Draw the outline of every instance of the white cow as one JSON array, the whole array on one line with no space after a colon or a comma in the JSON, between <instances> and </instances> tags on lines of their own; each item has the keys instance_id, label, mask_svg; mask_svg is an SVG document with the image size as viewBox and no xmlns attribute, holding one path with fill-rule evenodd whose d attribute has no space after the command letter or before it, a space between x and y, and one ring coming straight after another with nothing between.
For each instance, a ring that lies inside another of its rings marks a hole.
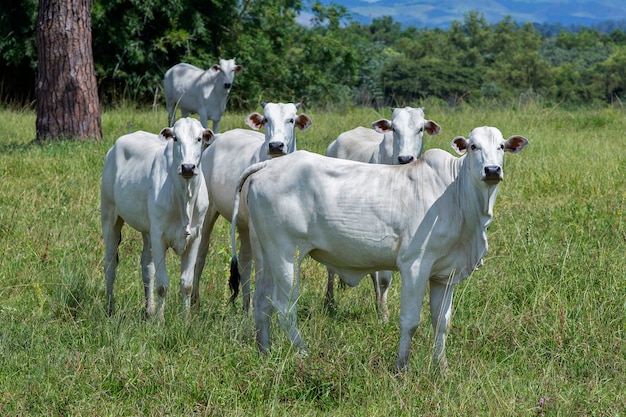
<instances>
[{"instance_id":1,"label":"white cow","mask_svg":"<svg viewBox=\"0 0 626 417\"><path fill-rule=\"evenodd\" d=\"M264 115L254 112L246 118L245 123L253 129L265 128L265 134L243 129L235 129L221 133L203 155L202 167L209 194L209 205L202 232L202 236L196 268L193 297L194 304L199 300L199 282L204 266L214 224L220 215L230 222L233 210L234 194L241 173L252 164L291 153L296 150L296 129L305 130L311 125L311 118L305 114L296 114L300 104L286 103L262 103ZM245 218L239 217L239 233L241 244L241 260L243 281L244 311L248 312L250 301L251 244L248 234ZM233 293L231 300L235 299L239 290L239 283L230 286Z\"/></svg>"},{"instance_id":2,"label":"white cow","mask_svg":"<svg viewBox=\"0 0 626 417\"><path fill-rule=\"evenodd\" d=\"M193 113L198 114L203 127L208 128L207 123L209 119L213 121L212 130L216 135L219 131L219 124L226 107L227 99L234 80L235 74L242 71L242 66L235 64L235 59L224 60L220 58L219 65L215 65L205 71L187 63L181 63L174 66L165 73L164 80L164 90L170 126L174 123L177 108L181 109L182 117L186 117Z\"/></svg>"},{"instance_id":3,"label":"white cow","mask_svg":"<svg viewBox=\"0 0 626 417\"><path fill-rule=\"evenodd\" d=\"M270 346L270 320L273 309L277 310L280 323L294 345L305 349L297 324L296 304L299 296L299 265L307 254L339 271L348 284L356 285L367 272L374 270L399 270L401 277L400 337L396 369L401 370L408 366L411 340L419 322L425 288L430 284L430 309L435 336L434 363L446 368L445 337L451 317L451 305L454 286L481 264L487 250L486 229L491 222L499 183L503 178L504 152L518 153L528 142L523 136L513 136L504 142L501 131L492 127L479 127L472 131L468 139L457 137L452 141L453 148L464 156L457 158L440 149L429 150L415 162L399 166L375 165L324 157L303 151L252 166L241 176L241 213L248 217L249 227L259 246L253 248L263 259L264 270L257 275L254 313L258 346L263 353ZM233 263L238 262L233 249Z\"/></svg>"},{"instance_id":4,"label":"white cow","mask_svg":"<svg viewBox=\"0 0 626 417\"><path fill-rule=\"evenodd\" d=\"M106 250L104 266L106 280L108 313L112 315L114 304L113 289L118 261L118 247L121 240L121 230L124 223L141 232L143 239L143 249L141 257L142 273L146 303L146 316L155 315L154 291L156 270L156 291L158 295L157 318L162 321L164 317L164 301L169 285L165 261L166 250L171 247L181 258L181 293L184 312L189 311L195 265L203 220L208 206L208 199L204 178L201 174L201 156L204 144L214 136L211 130L203 128L196 119L184 118L177 121L172 128L164 128L159 135L139 131L120 137L106 155L103 172L101 191L101 217L103 236Z\"/></svg>"},{"instance_id":5,"label":"white cow","mask_svg":"<svg viewBox=\"0 0 626 417\"><path fill-rule=\"evenodd\" d=\"M394 108L392 114L392 120L380 119L372 123L373 130L363 127L359 127L343 133L329 145L325 154L332 157L377 164L399 165L411 162L420 157L423 151L424 131L430 135L435 135L439 133L440 127L435 121L425 119L424 108L403 107L405 108ZM388 321L387 294L392 278L392 271L377 271L370 273L374 286L378 311L384 321ZM326 295L327 301L331 306L335 304L334 299L334 283L337 272L328 267L328 283Z\"/></svg>"},{"instance_id":6,"label":"white cow","mask_svg":"<svg viewBox=\"0 0 626 417\"><path fill-rule=\"evenodd\" d=\"M425 119L424 108L416 108L406 107L393 109L392 120L381 119L372 123L373 130L365 127L359 127L343 133L327 147L326 155L331 157L371 163L392 165L409 163L420 157L423 151L423 137L425 132L432 136L439 133L440 127L435 121Z\"/></svg>"}]
</instances>

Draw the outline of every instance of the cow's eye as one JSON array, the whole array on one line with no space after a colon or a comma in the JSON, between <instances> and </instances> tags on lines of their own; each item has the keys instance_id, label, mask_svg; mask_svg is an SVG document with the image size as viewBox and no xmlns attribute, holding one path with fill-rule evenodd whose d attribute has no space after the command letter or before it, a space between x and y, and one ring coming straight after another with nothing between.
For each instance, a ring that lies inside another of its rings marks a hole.
<instances>
[{"instance_id":1,"label":"cow's eye","mask_svg":"<svg viewBox=\"0 0 626 417\"><path fill-rule=\"evenodd\" d=\"M477 148L478 147L474 144L471 144L470 148L472 149L470 150L476 150Z\"/></svg>"},{"instance_id":2,"label":"cow's eye","mask_svg":"<svg viewBox=\"0 0 626 417\"><path fill-rule=\"evenodd\" d=\"M504 144L500 144L500 150L504 150L505 147Z\"/></svg>"},{"instance_id":3,"label":"cow's eye","mask_svg":"<svg viewBox=\"0 0 626 417\"><path fill-rule=\"evenodd\" d=\"M267 124L268 123L268 119L267 118L263 118L263 124Z\"/></svg>"},{"instance_id":4,"label":"cow's eye","mask_svg":"<svg viewBox=\"0 0 626 417\"><path fill-rule=\"evenodd\" d=\"M200 138L199 136L197 139L197 142L201 142L202 140L201 136Z\"/></svg>"},{"instance_id":5,"label":"cow's eye","mask_svg":"<svg viewBox=\"0 0 626 417\"><path fill-rule=\"evenodd\" d=\"M294 119L292 118L287 121L289 124L293 124L294 123Z\"/></svg>"},{"instance_id":6,"label":"cow's eye","mask_svg":"<svg viewBox=\"0 0 626 417\"><path fill-rule=\"evenodd\" d=\"M175 142L179 141L178 140L176 136L172 136L172 140Z\"/></svg>"}]
</instances>

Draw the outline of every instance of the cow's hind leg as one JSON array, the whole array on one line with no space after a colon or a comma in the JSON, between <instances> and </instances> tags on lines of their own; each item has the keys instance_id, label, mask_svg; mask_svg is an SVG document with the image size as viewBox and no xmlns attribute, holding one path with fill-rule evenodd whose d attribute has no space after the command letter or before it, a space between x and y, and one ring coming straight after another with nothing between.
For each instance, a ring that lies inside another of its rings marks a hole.
<instances>
[{"instance_id":1,"label":"cow's hind leg","mask_svg":"<svg viewBox=\"0 0 626 417\"><path fill-rule=\"evenodd\" d=\"M297 325L297 302L299 298L299 283L300 267L302 256L291 254L291 260L288 256L285 261L270 266L270 271L272 271L273 285L272 302L277 312L280 325L293 345L306 353L306 348Z\"/></svg>"},{"instance_id":2,"label":"cow's hind leg","mask_svg":"<svg viewBox=\"0 0 626 417\"><path fill-rule=\"evenodd\" d=\"M155 268L152 256L150 237L149 233L142 233L143 247L141 256L142 276L145 300L145 316L148 317L154 316L155 312L154 287Z\"/></svg>"},{"instance_id":3,"label":"cow's hind leg","mask_svg":"<svg viewBox=\"0 0 626 417\"><path fill-rule=\"evenodd\" d=\"M176 108L176 104L174 100L166 100L166 107L168 114L168 126L171 127L173 126L175 122Z\"/></svg>"},{"instance_id":4,"label":"cow's hind leg","mask_svg":"<svg viewBox=\"0 0 626 417\"><path fill-rule=\"evenodd\" d=\"M107 314L112 315L114 311L114 284L116 277L116 271L119 261L118 247L121 241L121 231L124 221L118 216L112 217L103 212L102 223L103 237L105 245L104 271L106 282Z\"/></svg>"},{"instance_id":5,"label":"cow's hind leg","mask_svg":"<svg viewBox=\"0 0 626 417\"><path fill-rule=\"evenodd\" d=\"M165 300L169 287L169 279L166 266L166 246L159 237L151 236L151 243L152 255L155 268L155 275L156 281L155 285L157 296L157 305L156 316L159 321L164 322L164 310Z\"/></svg>"},{"instance_id":6,"label":"cow's hind leg","mask_svg":"<svg viewBox=\"0 0 626 417\"><path fill-rule=\"evenodd\" d=\"M261 353L265 353L269 350L270 346L271 316L273 312L271 296L273 289L273 281L268 266L262 270L257 269L255 273L255 277L254 308L253 312L256 332L256 341L258 349Z\"/></svg>"},{"instance_id":7,"label":"cow's hind leg","mask_svg":"<svg viewBox=\"0 0 626 417\"><path fill-rule=\"evenodd\" d=\"M430 281L430 303L431 319L434 332L435 340L433 359L433 364L444 372L447 368L447 361L445 349L446 335L451 319L452 302L454 286L444 282L434 281Z\"/></svg>"},{"instance_id":8,"label":"cow's hind leg","mask_svg":"<svg viewBox=\"0 0 626 417\"><path fill-rule=\"evenodd\" d=\"M192 112L190 110L181 108L179 106L181 113L181 118L186 118L191 116ZM171 126L173 126L173 122Z\"/></svg>"},{"instance_id":9,"label":"cow's hind leg","mask_svg":"<svg viewBox=\"0 0 626 417\"><path fill-rule=\"evenodd\" d=\"M379 317L383 322L388 322L389 316L387 301L388 290L390 285L392 281L392 271L377 271L370 275L373 281L374 289L376 297L376 301Z\"/></svg>"}]
</instances>

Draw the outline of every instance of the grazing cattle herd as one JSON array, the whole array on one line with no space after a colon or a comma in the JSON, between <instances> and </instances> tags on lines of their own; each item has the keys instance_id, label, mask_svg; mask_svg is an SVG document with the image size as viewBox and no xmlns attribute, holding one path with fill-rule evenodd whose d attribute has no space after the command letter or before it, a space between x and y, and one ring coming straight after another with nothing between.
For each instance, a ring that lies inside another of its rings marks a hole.
<instances>
[{"instance_id":1,"label":"grazing cattle herd","mask_svg":"<svg viewBox=\"0 0 626 417\"><path fill-rule=\"evenodd\" d=\"M445 342L455 285L481 266L487 250L487 228L492 220L498 187L504 176L504 153L519 153L529 141L518 134L505 139L498 128L486 126L473 128L468 137L456 136L450 144L460 157L436 148L423 153L424 134L437 135L441 126L425 117L423 108L395 108L391 120L381 119L372 123L373 129L359 127L343 133L327 147L326 156L296 150L296 130L306 130L312 123L309 116L298 113L299 103L262 103L263 114L253 112L244 121L251 129L234 129L219 134L219 125L235 75L243 69L233 59L221 61L206 71L187 64L177 64L165 73L164 86L169 125L157 134L140 131L119 137L105 157L101 189L101 220L105 251L104 264L108 314L114 314L113 290L123 223L142 233L143 245L141 264L147 315L164 321L164 302L170 284L165 263L167 249L172 247L181 260L180 292L185 316L199 299L199 287L215 223L220 215L231 222L231 301L235 301L241 284L244 313L253 310L258 350L263 353L270 349L270 323L274 311L291 344L306 353L306 346L296 322L300 283L300 264L307 255L328 267L327 300L334 305L334 275L350 286L356 286L366 274L372 276L380 318L388 320L387 293L394 269L400 273L400 335L395 370L407 370L411 341L419 323L424 293L429 287L431 320L435 341L432 362L444 370L447 365ZM252 265L255 272L254 298L250 290ZM186 117L197 112L201 121ZM207 128L207 120L213 120L213 131ZM177 108L181 110L182 118L175 120ZM254 131L264 128L265 134Z\"/></svg>"}]
</instances>

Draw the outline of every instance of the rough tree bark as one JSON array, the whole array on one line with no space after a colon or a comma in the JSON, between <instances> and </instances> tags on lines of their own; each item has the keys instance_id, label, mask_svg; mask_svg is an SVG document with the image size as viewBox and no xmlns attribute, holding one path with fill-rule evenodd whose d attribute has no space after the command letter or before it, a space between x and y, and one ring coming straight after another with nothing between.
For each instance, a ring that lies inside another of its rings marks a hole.
<instances>
[{"instance_id":1,"label":"rough tree bark","mask_svg":"<svg viewBox=\"0 0 626 417\"><path fill-rule=\"evenodd\" d=\"M38 57L38 72L35 92L37 104L36 132L38 141L45 141L63 139L81 139L102 140L102 134L98 93L93 61L91 23L91 13L92 0L39 0L39 4L36 34Z\"/></svg>"}]
</instances>

